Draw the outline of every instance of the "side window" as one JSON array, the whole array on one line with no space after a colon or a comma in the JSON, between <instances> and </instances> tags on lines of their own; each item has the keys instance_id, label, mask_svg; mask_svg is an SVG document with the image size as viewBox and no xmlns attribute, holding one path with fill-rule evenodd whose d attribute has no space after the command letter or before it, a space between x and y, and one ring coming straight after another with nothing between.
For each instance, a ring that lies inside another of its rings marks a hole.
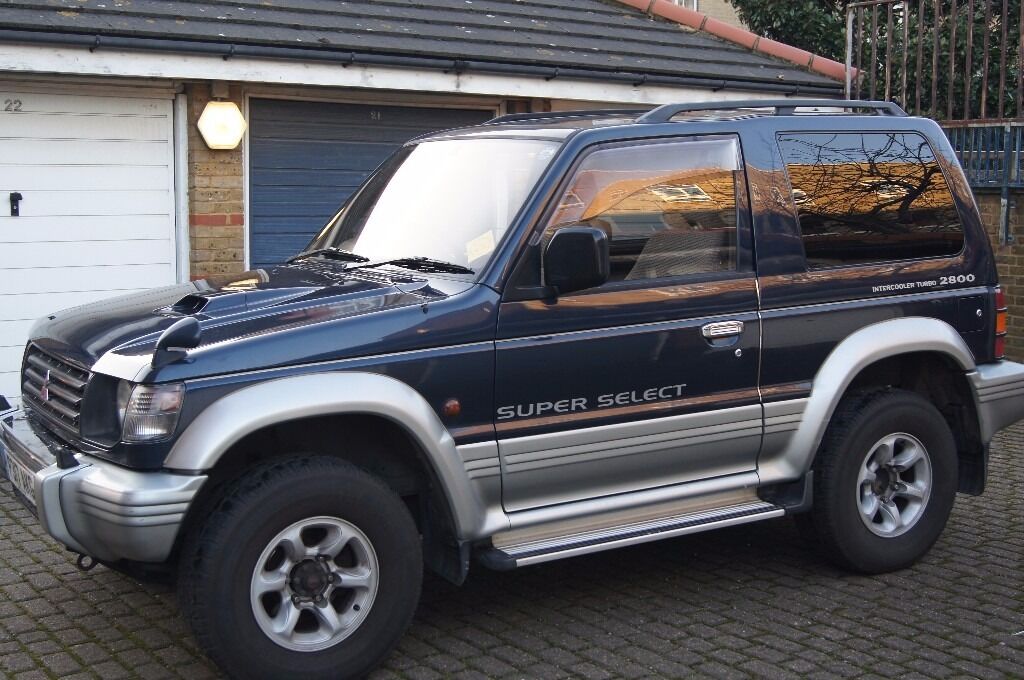
<instances>
[{"instance_id":1,"label":"side window","mask_svg":"<svg viewBox=\"0 0 1024 680\"><path fill-rule=\"evenodd\" d=\"M737 175L740 167L738 142L732 138L718 137L602 148L586 156L574 174L545 230L544 243L559 229L569 226L589 226L604 230L610 239L611 281L634 281L735 270L737 234Z\"/></svg>"},{"instance_id":2,"label":"side window","mask_svg":"<svg viewBox=\"0 0 1024 680\"><path fill-rule=\"evenodd\" d=\"M779 142L791 184L808 265L812 269L841 265L955 255L961 251L965 237L950 190L927 142L921 135L910 133L787 133L779 135Z\"/></svg>"}]
</instances>

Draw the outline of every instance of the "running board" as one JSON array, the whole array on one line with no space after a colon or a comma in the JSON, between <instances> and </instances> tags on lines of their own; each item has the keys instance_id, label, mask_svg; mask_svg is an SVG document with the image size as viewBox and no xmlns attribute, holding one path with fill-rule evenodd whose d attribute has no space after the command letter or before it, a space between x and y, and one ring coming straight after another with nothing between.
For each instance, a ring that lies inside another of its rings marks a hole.
<instances>
[{"instance_id":1,"label":"running board","mask_svg":"<svg viewBox=\"0 0 1024 680\"><path fill-rule=\"evenodd\" d=\"M753 501L704 511L682 514L542 540L492 547L480 554L480 559L489 569L508 570L524 566L694 533L783 516L785 512L784 508L762 501Z\"/></svg>"}]
</instances>

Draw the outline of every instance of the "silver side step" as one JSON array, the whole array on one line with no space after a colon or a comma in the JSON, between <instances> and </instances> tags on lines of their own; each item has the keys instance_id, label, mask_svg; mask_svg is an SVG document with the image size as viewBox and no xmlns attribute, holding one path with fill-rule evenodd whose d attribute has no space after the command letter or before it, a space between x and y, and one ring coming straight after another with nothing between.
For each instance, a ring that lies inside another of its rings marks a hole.
<instances>
[{"instance_id":1,"label":"silver side step","mask_svg":"<svg viewBox=\"0 0 1024 680\"><path fill-rule=\"evenodd\" d=\"M784 508L767 502L758 500L697 512L692 512L577 533L570 535L492 547L480 556L486 566L496 569L505 570L590 553L772 518L786 514Z\"/></svg>"}]
</instances>

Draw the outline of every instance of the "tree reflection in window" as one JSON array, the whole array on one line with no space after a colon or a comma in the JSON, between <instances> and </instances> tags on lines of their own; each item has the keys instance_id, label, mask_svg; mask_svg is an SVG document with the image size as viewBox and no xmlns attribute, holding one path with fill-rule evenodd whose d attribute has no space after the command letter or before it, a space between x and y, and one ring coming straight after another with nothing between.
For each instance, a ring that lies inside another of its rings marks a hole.
<instances>
[{"instance_id":1,"label":"tree reflection in window","mask_svg":"<svg viewBox=\"0 0 1024 680\"><path fill-rule=\"evenodd\" d=\"M952 256L960 252L963 245L962 227L949 189L927 141L919 135L910 133L784 133L779 138L797 209L809 268L930 257Z\"/></svg>"}]
</instances>

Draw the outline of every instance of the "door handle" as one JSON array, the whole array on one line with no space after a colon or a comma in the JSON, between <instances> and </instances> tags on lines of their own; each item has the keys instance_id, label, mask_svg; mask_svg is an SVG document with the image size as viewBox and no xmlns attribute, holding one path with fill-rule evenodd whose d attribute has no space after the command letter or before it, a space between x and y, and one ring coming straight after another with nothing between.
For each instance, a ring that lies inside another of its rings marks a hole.
<instances>
[{"instance_id":1,"label":"door handle","mask_svg":"<svg viewBox=\"0 0 1024 680\"><path fill-rule=\"evenodd\" d=\"M12 217L16 217L20 215L20 201L24 198L20 192L12 192L9 194L10 208L10 214Z\"/></svg>"},{"instance_id":2,"label":"door handle","mask_svg":"<svg viewBox=\"0 0 1024 680\"><path fill-rule=\"evenodd\" d=\"M701 330L703 337L710 340L735 336L739 335L743 332L744 326L743 321L727 321L710 323L703 326Z\"/></svg>"}]
</instances>

